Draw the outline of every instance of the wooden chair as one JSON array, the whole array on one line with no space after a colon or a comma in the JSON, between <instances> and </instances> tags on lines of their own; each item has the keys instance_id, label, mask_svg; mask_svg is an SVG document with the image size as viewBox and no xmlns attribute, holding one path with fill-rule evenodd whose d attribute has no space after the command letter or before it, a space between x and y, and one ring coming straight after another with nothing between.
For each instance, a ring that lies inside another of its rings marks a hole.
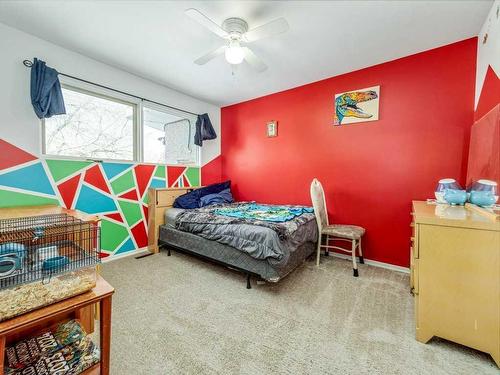
<instances>
[{"instance_id":1,"label":"wooden chair","mask_svg":"<svg viewBox=\"0 0 500 375\"><path fill-rule=\"evenodd\" d=\"M325 255L328 255L328 248L336 249L347 253L351 253L353 266L353 276L358 278L358 272L356 258L356 249L359 249L359 263L364 264L361 243L361 239L365 232L364 228L352 225L329 224L326 206L324 191L320 182L315 178L311 184L310 190L311 198L317 222L318 228L317 261L319 267L321 247L325 248ZM330 245L330 241L344 241L351 242L351 249L342 248L338 246ZM326 242L323 246L322 241L324 235L326 238Z\"/></svg>"}]
</instances>

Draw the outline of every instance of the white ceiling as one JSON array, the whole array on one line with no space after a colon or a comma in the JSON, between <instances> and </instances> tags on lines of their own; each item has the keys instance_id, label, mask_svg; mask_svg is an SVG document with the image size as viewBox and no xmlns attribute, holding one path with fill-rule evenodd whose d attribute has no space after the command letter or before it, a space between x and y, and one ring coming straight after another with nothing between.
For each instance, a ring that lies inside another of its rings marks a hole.
<instances>
[{"instance_id":1,"label":"white ceiling","mask_svg":"<svg viewBox=\"0 0 500 375\"><path fill-rule=\"evenodd\" d=\"M477 35L492 5L491 1L93 1L0 1L0 22L19 29L66 48L215 104L225 105L239 102L355 70L468 38ZM203 66L195 65L192 60L221 45L222 40L183 14L184 10L191 7L197 8L219 24L225 19L232 16L244 18L252 28L279 17L285 17L291 27L287 33L253 43L251 48L270 66L266 72L256 73L244 62L233 77L230 67L221 56Z\"/></svg>"}]
</instances>

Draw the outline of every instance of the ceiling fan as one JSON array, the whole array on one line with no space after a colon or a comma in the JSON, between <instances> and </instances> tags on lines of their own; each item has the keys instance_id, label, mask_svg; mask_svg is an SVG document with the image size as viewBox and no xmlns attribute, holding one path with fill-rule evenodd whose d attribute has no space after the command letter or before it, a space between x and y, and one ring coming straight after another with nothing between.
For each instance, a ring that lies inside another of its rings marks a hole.
<instances>
[{"instance_id":1,"label":"ceiling fan","mask_svg":"<svg viewBox=\"0 0 500 375\"><path fill-rule=\"evenodd\" d=\"M196 9L190 8L185 11L185 14L223 39L227 40L226 44L202 56L194 61L197 65L203 65L217 56L224 54L226 61L234 66L246 61L257 71L261 72L267 69L267 65L249 48L244 45L261 39L282 33L287 31L289 27L287 21L283 18L276 19L258 27L249 30L248 23L243 19L234 17L226 19L220 26Z\"/></svg>"}]
</instances>

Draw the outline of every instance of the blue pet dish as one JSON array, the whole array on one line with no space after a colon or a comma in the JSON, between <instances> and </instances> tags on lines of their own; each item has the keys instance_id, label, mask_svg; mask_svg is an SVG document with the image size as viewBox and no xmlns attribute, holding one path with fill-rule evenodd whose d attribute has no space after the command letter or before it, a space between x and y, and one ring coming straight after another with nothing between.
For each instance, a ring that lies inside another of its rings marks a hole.
<instances>
[{"instance_id":1,"label":"blue pet dish","mask_svg":"<svg viewBox=\"0 0 500 375\"><path fill-rule=\"evenodd\" d=\"M444 193L444 198L446 202L452 205L464 205L464 204L467 200L467 194L465 190L446 189L445 194Z\"/></svg>"},{"instance_id":2,"label":"blue pet dish","mask_svg":"<svg viewBox=\"0 0 500 375\"><path fill-rule=\"evenodd\" d=\"M42 269L46 271L50 271L56 269L60 269L64 267L69 264L69 259L65 256L56 256L58 257L54 257L44 260L42 265Z\"/></svg>"},{"instance_id":3,"label":"blue pet dish","mask_svg":"<svg viewBox=\"0 0 500 375\"><path fill-rule=\"evenodd\" d=\"M496 197L489 191L471 191L469 201L470 199L470 202L476 205L483 207L487 207L493 205L496 201Z\"/></svg>"}]
</instances>

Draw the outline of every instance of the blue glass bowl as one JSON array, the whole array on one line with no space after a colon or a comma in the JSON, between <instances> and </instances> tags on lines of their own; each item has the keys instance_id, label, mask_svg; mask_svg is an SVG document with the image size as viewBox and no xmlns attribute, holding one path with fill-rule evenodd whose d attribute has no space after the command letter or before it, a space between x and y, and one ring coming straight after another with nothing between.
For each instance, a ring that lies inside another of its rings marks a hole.
<instances>
[{"instance_id":1,"label":"blue glass bowl","mask_svg":"<svg viewBox=\"0 0 500 375\"><path fill-rule=\"evenodd\" d=\"M493 205L496 201L496 198L491 191L471 191L469 200L472 203L479 206L485 207Z\"/></svg>"},{"instance_id":2,"label":"blue glass bowl","mask_svg":"<svg viewBox=\"0 0 500 375\"><path fill-rule=\"evenodd\" d=\"M444 194L444 198L446 202L452 205L463 205L467 200L467 194L465 190L464 190L447 189Z\"/></svg>"}]
</instances>

